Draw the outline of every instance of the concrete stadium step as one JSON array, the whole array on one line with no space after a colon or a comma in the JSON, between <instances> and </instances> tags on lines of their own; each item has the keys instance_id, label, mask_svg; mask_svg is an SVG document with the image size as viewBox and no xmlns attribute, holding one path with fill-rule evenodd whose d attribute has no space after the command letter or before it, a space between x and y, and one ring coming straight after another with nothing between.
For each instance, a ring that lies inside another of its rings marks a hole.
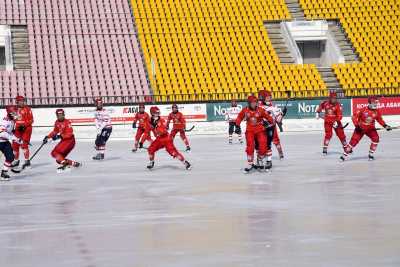
<instances>
[{"instance_id":1,"label":"concrete stadium step","mask_svg":"<svg viewBox=\"0 0 400 267\"><path fill-rule=\"evenodd\" d=\"M267 22L263 24L265 25L270 40L272 45L282 64L293 64L296 62L295 61L291 54L281 33L281 31L280 24L275 22Z\"/></svg>"},{"instance_id":2,"label":"concrete stadium step","mask_svg":"<svg viewBox=\"0 0 400 267\"><path fill-rule=\"evenodd\" d=\"M337 78L337 77L333 71L333 69L328 67L319 67L317 68L320 74L322 79L326 85L328 90L331 91L335 91L339 94L344 94L342 87L339 82Z\"/></svg>"},{"instance_id":3,"label":"concrete stadium step","mask_svg":"<svg viewBox=\"0 0 400 267\"><path fill-rule=\"evenodd\" d=\"M329 31L332 33L335 39L338 44L345 59L345 62L360 62L360 61L358 54L354 51L356 51L354 47L349 38L348 38L341 25L338 21L329 21L328 24Z\"/></svg>"},{"instance_id":4,"label":"concrete stadium step","mask_svg":"<svg viewBox=\"0 0 400 267\"><path fill-rule=\"evenodd\" d=\"M11 27L11 40L13 60L14 70L30 70L31 68L30 56L29 39L28 33L27 26L21 25L15 25Z\"/></svg>"},{"instance_id":5,"label":"concrete stadium step","mask_svg":"<svg viewBox=\"0 0 400 267\"><path fill-rule=\"evenodd\" d=\"M287 6L292 18L296 20L305 20L304 11L300 5L299 1L297 0L285 0L285 2Z\"/></svg>"}]
</instances>

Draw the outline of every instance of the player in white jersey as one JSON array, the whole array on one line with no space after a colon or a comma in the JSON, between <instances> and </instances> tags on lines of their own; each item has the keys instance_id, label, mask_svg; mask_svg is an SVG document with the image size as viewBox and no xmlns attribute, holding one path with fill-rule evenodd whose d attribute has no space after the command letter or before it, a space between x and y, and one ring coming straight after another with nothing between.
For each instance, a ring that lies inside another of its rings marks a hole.
<instances>
[{"instance_id":1,"label":"player in white jersey","mask_svg":"<svg viewBox=\"0 0 400 267\"><path fill-rule=\"evenodd\" d=\"M15 121L18 117L17 112L17 108L13 106L7 106L6 109L7 115L0 123L0 151L5 155L5 161L1 172L0 181L9 181L10 179L8 172L11 167L12 163L14 160L14 156L12 147L11 142L13 141L19 143L21 143L19 139L13 134L15 126Z\"/></svg>"},{"instance_id":2,"label":"player in white jersey","mask_svg":"<svg viewBox=\"0 0 400 267\"><path fill-rule=\"evenodd\" d=\"M234 132L235 133L239 136L238 137L240 143L243 144L241 127L236 125L236 120L241 110L242 109L238 107L237 102L236 100L232 100L231 105L231 107L227 108L225 118L227 122L228 120L229 126L228 132L229 134L229 144L232 144L233 136L232 138Z\"/></svg>"},{"instance_id":3,"label":"player in white jersey","mask_svg":"<svg viewBox=\"0 0 400 267\"><path fill-rule=\"evenodd\" d=\"M103 103L100 97L95 100L96 109L95 116L95 124L97 131L97 136L95 142L95 148L97 152L97 153L93 158L93 160L103 160L104 158L106 144L112 132L112 128L111 117L109 111L103 108Z\"/></svg>"},{"instance_id":4,"label":"player in white jersey","mask_svg":"<svg viewBox=\"0 0 400 267\"><path fill-rule=\"evenodd\" d=\"M272 158L272 143L275 145L280 157L281 161L284 157L283 150L279 138L277 124L282 122L282 120L286 111L283 111L279 108L273 105L272 100L272 93L266 90L261 90L259 93L260 106L264 108L272 117L274 119L274 123L271 125L267 125L266 128L268 147L267 157Z\"/></svg>"}]
</instances>

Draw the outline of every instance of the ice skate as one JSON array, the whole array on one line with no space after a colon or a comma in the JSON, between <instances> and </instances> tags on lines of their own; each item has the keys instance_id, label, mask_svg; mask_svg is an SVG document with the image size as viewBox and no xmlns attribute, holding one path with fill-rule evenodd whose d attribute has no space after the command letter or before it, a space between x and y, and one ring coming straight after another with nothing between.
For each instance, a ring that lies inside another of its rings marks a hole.
<instances>
[{"instance_id":1,"label":"ice skate","mask_svg":"<svg viewBox=\"0 0 400 267\"><path fill-rule=\"evenodd\" d=\"M10 181L11 177L9 176L8 171L4 170L1 171L0 181Z\"/></svg>"},{"instance_id":2,"label":"ice skate","mask_svg":"<svg viewBox=\"0 0 400 267\"><path fill-rule=\"evenodd\" d=\"M188 152L192 151L191 150L190 146L187 146L185 151Z\"/></svg>"},{"instance_id":3,"label":"ice skate","mask_svg":"<svg viewBox=\"0 0 400 267\"><path fill-rule=\"evenodd\" d=\"M374 161L375 159L374 155L371 153L368 155L368 160L370 161Z\"/></svg>"},{"instance_id":4,"label":"ice skate","mask_svg":"<svg viewBox=\"0 0 400 267\"><path fill-rule=\"evenodd\" d=\"M12 168L18 167L20 164L20 160L14 160L11 165Z\"/></svg>"},{"instance_id":5,"label":"ice skate","mask_svg":"<svg viewBox=\"0 0 400 267\"><path fill-rule=\"evenodd\" d=\"M257 169L256 165L255 164L251 164L250 166L249 164L247 168L246 166L243 170L244 174L248 174L252 172Z\"/></svg>"},{"instance_id":6,"label":"ice skate","mask_svg":"<svg viewBox=\"0 0 400 267\"><path fill-rule=\"evenodd\" d=\"M184 162L186 170L191 170L192 169L192 165L187 161Z\"/></svg>"},{"instance_id":7,"label":"ice skate","mask_svg":"<svg viewBox=\"0 0 400 267\"><path fill-rule=\"evenodd\" d=\"M104 160L104 155L105 154L99 153L92 158L94 160Z\"/></svg>"},{"instance_id":8,"label":"ice skate","mask_svg":"<svg viewBox=\"0 0 400 267\"><path fill-rule=\"evenodd\" d=\"M22 170L23 169L31 167L31 163L30 160L26 160L22 166Z\"/></svg>"},{"instance_id":9,"label":"ice skate","mask_svg":"<svg viewBox=\"0 0 400 267\"><path fill-rule=\"evenodd\" d=\"M322 151L323 156L327 156L328 152L328 148L327 147L323 147L323 153Z\"/></svg>"},{"instance_id":10,"label":"ice skate","mask_svg":"<svg viewBox=\"0 0 400 267\"><path fill-rule=\"evenodd\" d=\"M155 164L154 161L150 161L147 166L147 169L151 170L152 169L153 169Z\"/></svg>"}]
</instances>

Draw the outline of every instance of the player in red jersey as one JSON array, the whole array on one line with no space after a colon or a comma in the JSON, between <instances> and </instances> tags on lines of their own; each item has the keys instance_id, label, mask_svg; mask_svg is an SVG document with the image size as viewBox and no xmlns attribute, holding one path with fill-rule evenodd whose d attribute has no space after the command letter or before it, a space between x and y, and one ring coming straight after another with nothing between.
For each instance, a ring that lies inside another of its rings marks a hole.
<instances>
[{"instance_id":1,"label":"player in red jersey","mask_svg":"<svg viewBox=\"0 0 400 267\"><path fill-rule=\"evenodd\" d=\"M381 113L378 109L379 100L376 96L371 96L368 100L368 106L361 109L353 116L352 120L354 124L355 128L354 132L350 141L344 153L340 158L342 161L346 161L347 156L353 152L353 148L357 145L364 135L368 136L371 141L370 148L368 156L369 160L374 160L374 154L377 148L379 141L379 136L375 124L376 121L381 125L388 131L392 130L392 127L386 124L382 117Z\"/></svg>"},{"instance_id":2,"label":"player in red jersey","mask_svg":"<svg viewBox=\"0 0 400 267\"><path fill-rule=\"evenodd\" d=\"M32 126L34 121L32 112L30 107L26 105L24 96L17 96L16 99L18 117L15 123L15 136L21 140L22 140L22 144L14 141L12 145L14 154L15 155L15 159L12 165L14 167L19 166L20 162L19 157L21 147L23 152L25 161L23 165L23 168L29 167L31 165L29 160L30 156L29 146L31 138L32 132Z\"/></svg>"},{"instance_id":3,"label":"player in red jersey","mask_svg":"<svg viewBox=\"0 0 400 267\"><path fill-rule=\"evenodd\" d=\"M53 131L48 134L48 135L43 138L43 143L47 143L49 138L54 140L62 139L56 146L51 153L52 157L55 158L57 163L61 165L58 169L63 170L70 166L74 167L78 167L81 165L80 163L66 158L71 151L72 151L75 146L75 139L72 126L70 121L65 118L65 113L63 109L57 109L56 112L57 119L55 123Z\"/></svg>"},{"instance_id":4,"label":"player in red jersey","mask_svg":"<svg viewBox=\"0 0 400 267\"><path fill-rule=\"evenodd\" d=\"M152 141L151 136L151 132L147 129L146 128L146 123L150 121L150 117L148 113L145 112L145 105L140 103L139 107L139 111L134 117L132 126L134 129L137 128L137 132L136 132L134 148L133 147L132 152L136 152L138 148L143 148L143 145L145 141L153 142ZM139 124L137 127L137 123Z\"/></svg>"},{"instance_id":5,"label":"player in red jersey","mask_svg":"<svg viewBox=\"0 0 400 267\"><path fill-rule=\"evenodd\" d=\"M243 109L239 114L236 121L236 125L240 125L243 120L246 120L246 149L248 166L244 169L245 173L248 173L257 167L254 164L254 156L255 146L256 140L258 143L258 161L263 163L267 153L267 137L265 133L265 129L263 124L265 120L266 121L271 124L273 123L273 118L262 108L258 106L258 101L257 97L253 96L248 96L248 107L243 108ZM271 162L266 162L264 168L269 170L272 166Z\"/></svg>"},{"instance_id":6,"label":"player in red jersey","mask_svg":"<svg viewBox=\"0 0 400 267\"><path fill-rule=\"evenodd\" d=\"M172 107L172 112L169 114L167 122L167 128L168 130L171 120L173 123L173 128L171 132L171 138L174 139L177 133L179 133L181 138L186 146L186 150L187 152L191 150L188 139L186 136L185 132L186 126L186 121L183 114L179 111L177 104L173 104Z\"/></svg>"},{"instance_id":7,"label":"player in red jersey","mask_svg":"<svg viewBox=\"0 0 400 267\"><path fill-rule=\"evenodd\" d=\"M331 92L328 100L322 102L317 109L316 114L317 119L321 118L321 113L323 112L325 113L324 120L325 136L323 144L323 155L327 155L328 151L328 147L331 139L333 135L333 128L340 141L341 141L344 151L347 145L346 136L344 132L343 125L341 121L343 116L342 115L342 105L338 102L337 98L337 94L335 92Z\"/></svg>"},{"instance_id":8,"label":"player in red jersey","mask_svg":"<svg viewBox=\"0 0 400 267\"><path fill-rule=\"evenodd\" d=\"M151 116L151 120L147 123L147 127L152 130L156 137L154 141L153 141L148 149L148 152L150 161L147 167L149 169L153 169L154 165L155 154L159 149L165 148L168 153L174 158L176 158L184 164L186 169L189 170L191 169L191 164L185 160L184 155L180 154L174 145L173 140L170 135L167 129L167 124L164 119L160 115L160 111L158 107L151 107L150 112Z\"/></svg>"}]
</instances>

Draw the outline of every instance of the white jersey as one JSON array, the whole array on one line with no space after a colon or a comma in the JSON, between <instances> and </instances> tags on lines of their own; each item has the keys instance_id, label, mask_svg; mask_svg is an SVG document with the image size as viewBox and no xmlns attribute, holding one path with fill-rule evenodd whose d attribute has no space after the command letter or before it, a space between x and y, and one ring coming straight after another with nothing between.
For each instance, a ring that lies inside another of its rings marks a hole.
<instances>
[{"instance_id":1,"label":"white jersey","mask_svg":"<svg viewBox=\"0 0 400 267\"><path fill-rule=\"evenodd\" d=\"M112 128L111 117L109 111L105 110L107 109L104 109L100 110L96 110L95 115L95 123L97 130L101 130L105 128Z\"/></svg>"},{"instance_id":2,"label":"white jersey","mask_svg":"<svg viewBox=\"0 0 400 267\"><path fill-rule=\"evenodd\" d=\"M225 117L227 121L231 122L236 120L238 116L241 111L241 108L237 107L231 107L227 108Z\"/></svg>"},{"instance_id":3,"label":"white jersey","mask_svg":"<svg viewBox=\"0 0 400 267\"><path fill-rule=\"evenodd\" d=\"M6 142L14 140L18 140L17 139L14 135L13 132L15 125L14 121L11 120L7 118L4 118L0 123L0 142Z\"/></svg>"},{"instance_id":4,"label":"white jersey","mask_svg":"<svg viewBox=\"0 0 400 267\"><path fill-rule=\"evenodd\" d=\"M262 105L261 107L265 109L265 110L273 119L275 123L279 123L281 122L283 117L283 113L281 109L277 107L272 104L270 105Z\"/></svg>"}]
</instances>

